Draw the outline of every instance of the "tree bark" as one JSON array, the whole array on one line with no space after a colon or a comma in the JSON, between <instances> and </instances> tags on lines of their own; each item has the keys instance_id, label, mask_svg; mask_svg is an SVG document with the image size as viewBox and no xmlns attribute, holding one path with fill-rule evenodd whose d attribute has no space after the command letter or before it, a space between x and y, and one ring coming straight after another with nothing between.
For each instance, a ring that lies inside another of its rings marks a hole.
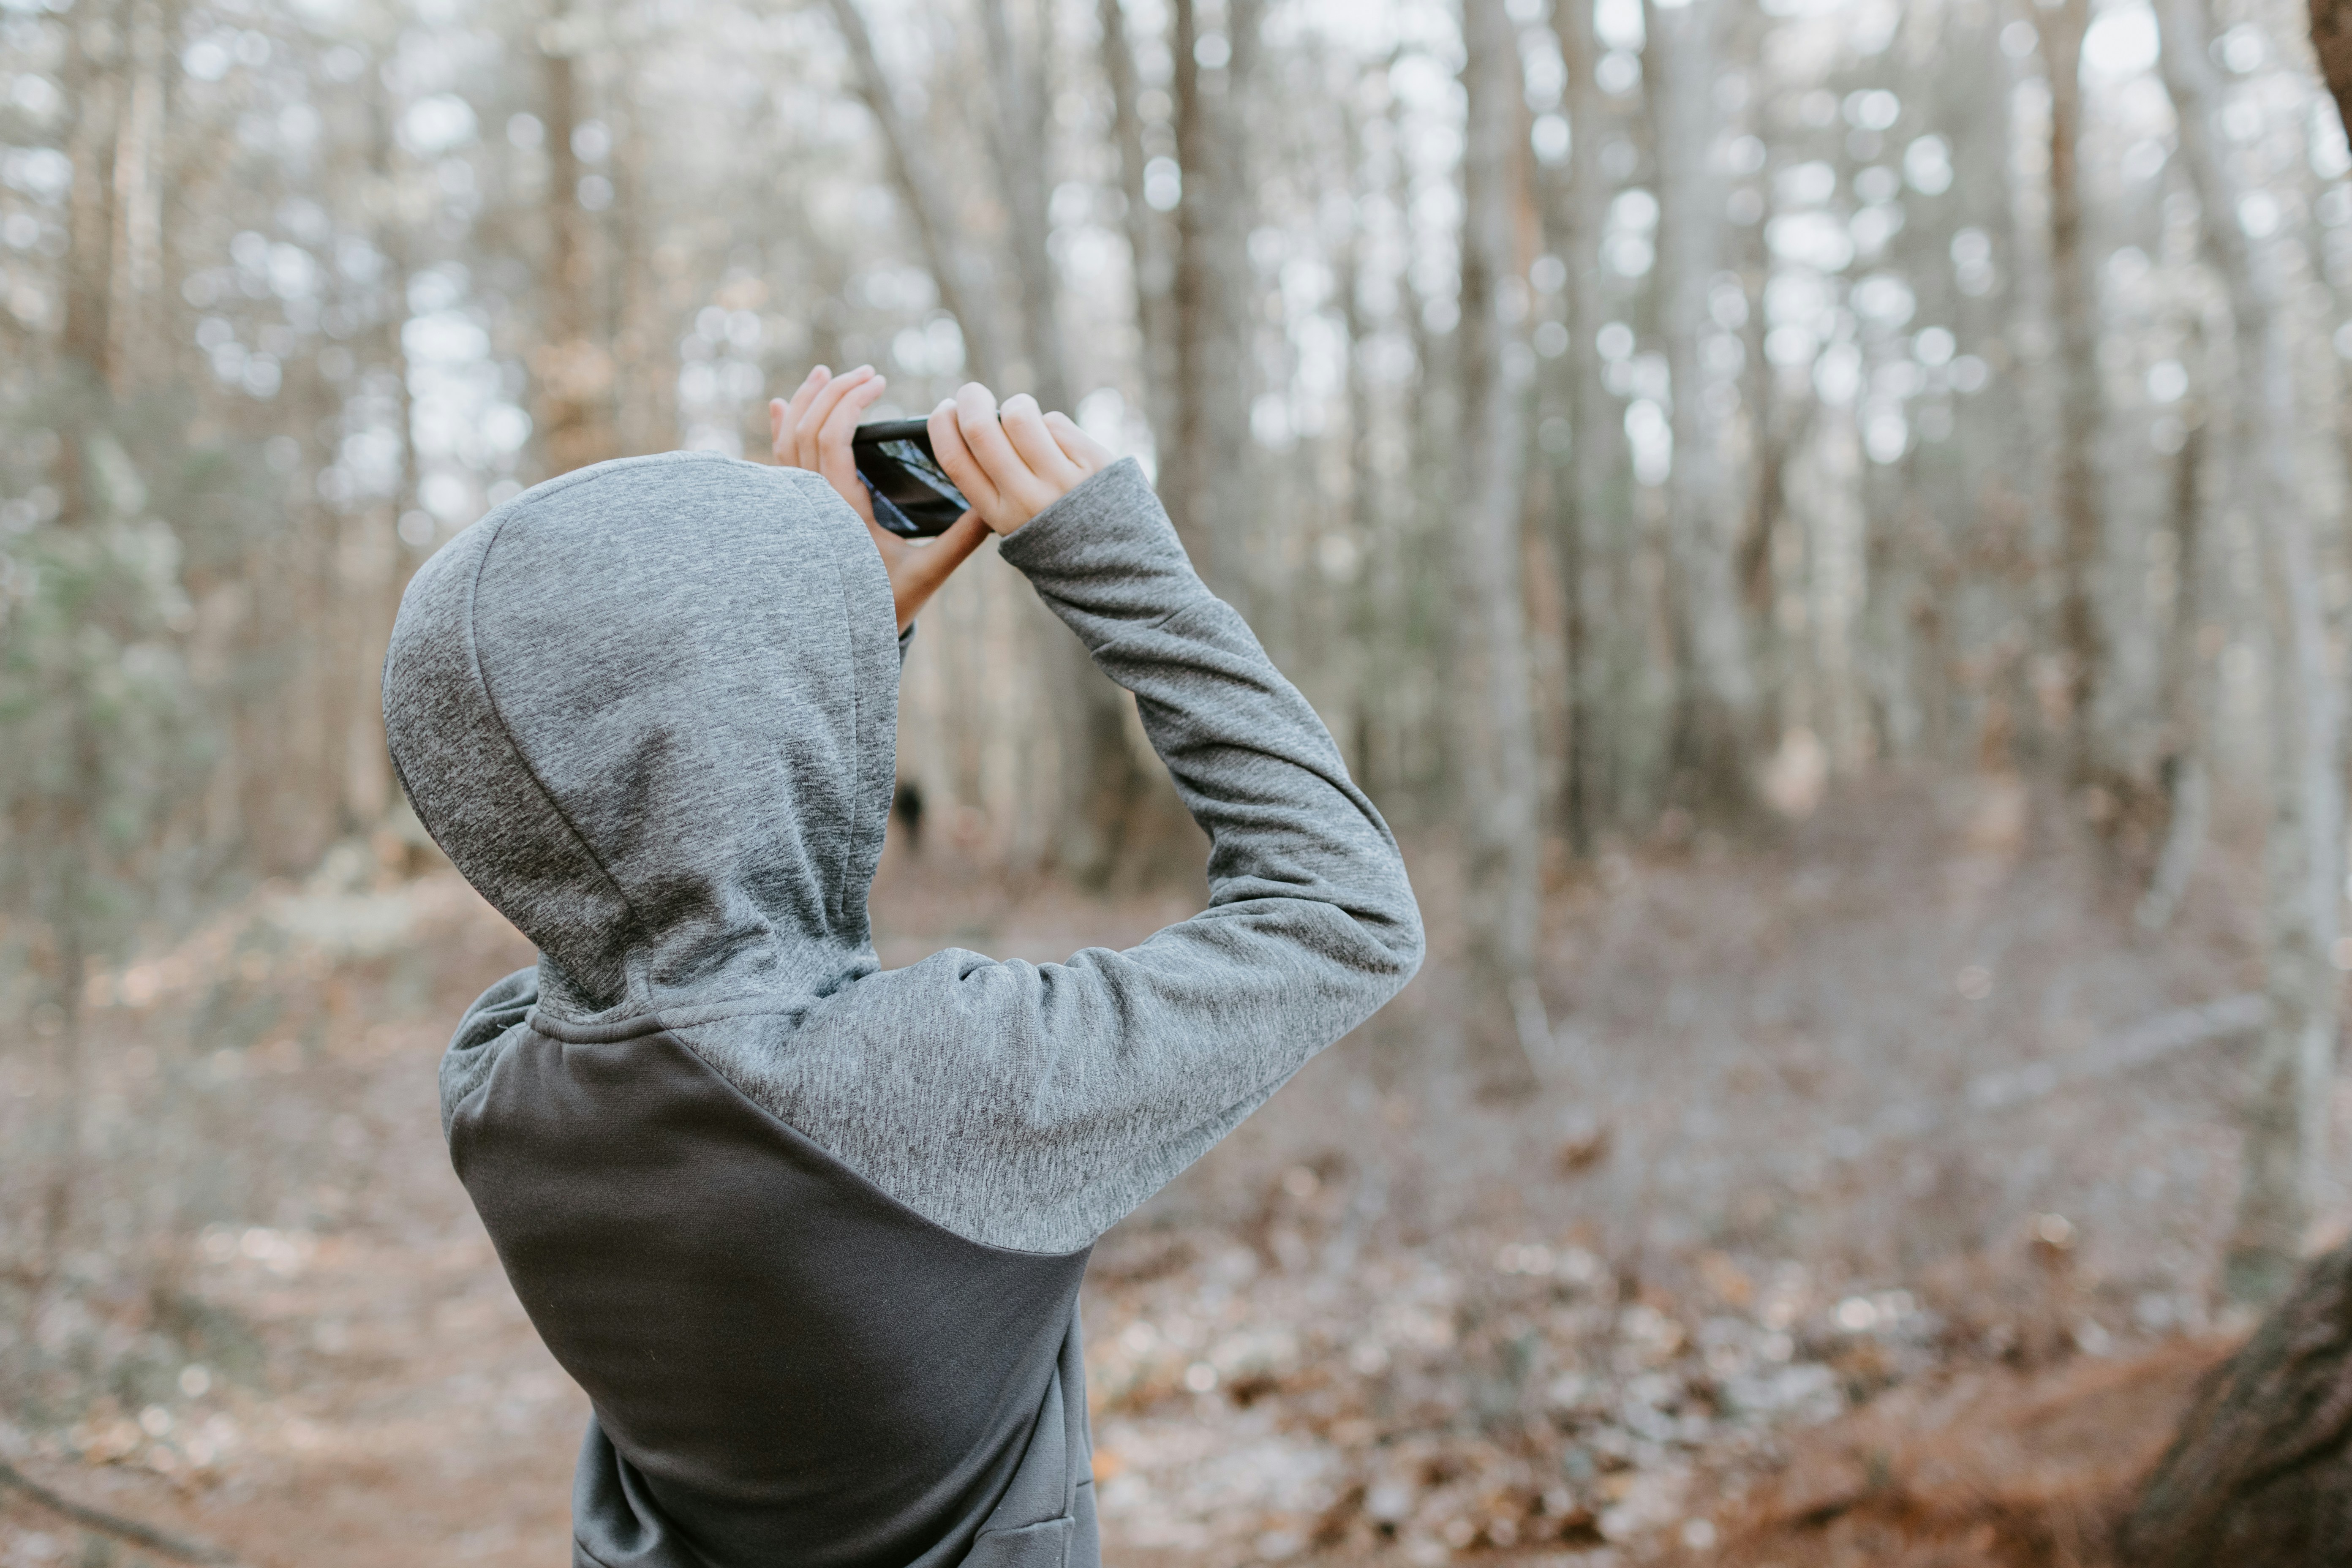
<instances>
[{"instance_id":1,"label":"tree bark","mask_svg":"<svg viewBox=\"0 0 2352 1568\"><path fill-rule=\"evenodd\" d=\"M2266 990L2272 1009L2244 1106L2245 1173L2225 1267L2225 1289L2242 1302L2274 1300L2286 1287L2300 1248L2311 1187L2324 1157L2326 1106L2333 1080L2340 981L2331 963L2344 860L2340 789L2336 774L2338 715L2310 523L2298 470L2293 355L2275 261L2256 253L2234 216L2238 204L2215 135L2221 96L2208 50L2208 20L2200 0L2164 0L2158 7L2162 77L2175 104L2181 157L2203 211L2205 251L2228 289L2236 339L2235 436L2249 469L2243 484L2258 522L2268 647L2271 813L2265 845Z\"/></svg>"},{"instance_id":2,"label":"tree bark","mask_svg":"<svg viewBox=\"0 0 2352 1568\"><path fill-rule=\"evenodd\" d=\"M1026 376L1014 376L1025 384L1005 390L1028 390L1047 408L1071 411L1071 384L1058 313L1059 290L1048 249L1050 175L1047 168L1045 42L1042 37L1027 59L1014 35L1005 0L981 0L981 22L992 79L991 135L1008 219L1008 240L1018 289Z\"/></svg>"},{"instance_id":3,"label":"tree bark","mask_svg":"<svg viewBox=\"0 0 2352 1568\"><path fill-rule=\"evenodd\" d=\"M349 717L346 812L356 826L380 825L403 798L395 792L382 725L381 681L383 656L404 588L424 553L399 537L400 521L418 506L418 466L414 426L415 405L404 338L413 264L402 196L404 182L416 177L404 163L395 135L397 104L378 73L371 73L369 177L375 188L369 208L376 215L371 240L383 260L383 275L377 283L379 317L369 354L388 375L392 395L392 426L396 446L396 476L383 511L367 515L366 525L381 531L380 542L361 554L378 572L371 601L358 606L364 635L354 710Z\"/></svg>"},{"instance_id":4,"label":"tree bark","mask_svg":"<svg viewBox=\"0 0 2352 1568\"><path fill-rule=\"evenodd\" d=\"M1250 372L1249 205L1241 115L1256 47L1261 0L1228 0L1223 35L1203 34L1193 0L1173 0L1173 80L1182 194L1178 209L1179 247L1174 283L1176 326L1176 419L1160 463L1161 485L1179 531L1210 585L1247 615L1250 609L1244 552L1251 491L1249 415L1256 381ZM1222 68L1206 68L1200 59L1210 37L1222 37L1227 54Z\"/></svg>"},{"instance_id":5,"label":"tree bark","mask_svg":"<svg viewBox=\"0 0 2352 1568\"><path fill-rule=\"evenodd\" d=\"M2202 851L2210 809L2206 746L2210 686L2209 662L2201 648L2204 579L2210 531L2207 526L2209 422L2200 409L2191 409L2173 475L2172 511L2176 584L2170 626L2163 646L2160 697L2167 730L2158 776L2167 805L2166 835L2150 883L2135 912L2142 930L2159 931L2170 924Z\"/></svg>"},{"instance_id":6,"label":"tree bark","mask_svg":"<svg viewBox=\"0 0 2352 1568\"><path fill-rule=\"evenodd\" d=\"M1165 219L1149 204L1146 171L1149 162L1140 104L1141 88L1121 0L1099 0L1100 50L1113 100L1113 133L1120 162L1120 185L1141 349L1140 368L1145 411L1155 438L1165 441L1175 427L1175 324L1173 312L1174 241Z\"/></svg>"},{"instance_id":7,"label":"tree bark","mask_svg":"<svg viewBox=\"0 0 2352 1568\"><path fill-rule=\"evenodd\" d=\"M667 451L677 444L675 336L655 273L654 239L660 224L648 209L655 198L653 182L647 178L647 114L635 74L625 67L615 91L611 165L614 192L613 212L614 348L618 382L615 403L616 445L625 455Z\"/></svg>"},{"instance_id":8,"label":"tree bark","mask_svg":"<svg viewBox=\"0 0 2352 1568\"><path fill-rule=\"evenodd\" d=\"M1464 1027L1475 1073L1488 1093L1521 1094L1534 1088L1533 1051L1549 1044L1535 979L1540 863L1537 760L1527 644L1527 617L1520 589L1522 486L1525 475L1525 384L1532 358L1505 318L1505 289L1518 275L1515 210L1521 188L1522 97L1516 33L1503 0L1464 0L1466 104L1461 276L1461 495L1468 524L1452 545L1463 788L1468 869L1465 895L1470 985Z\"/></svg>"},{"instance_id":9,"label":"tree bark","mask_svg":"<svg viewBox=\"0 0 2352 1568\"><path fill-rule=\"evenodd\" d=\"M1156 792L1129 742L1127 717L1131 700L1096 668L1084 647L1049 616L1030 619L1053 689L1063 810L1056 814L1050 852L1057 867L1083 885L1099 888L1109 881L1129 847L1145 837L1147 805L1154 802L1166 809L1149 814L1163 831L1182 815L1165 786ZM1074 387L1059 319L1060 284L1047 244L1050 228L1045 17L1039 16L1034 49L1024 51L1004 0L982 0L981 19L992 79L992 116L991 139L1010 226L1009 241L1019 293L1027 385L1004 389L1030 391L1045 407L1075 414Z\"/></svg>"},{"instance_id":10,"label":"tree bark","mask_svg":"<svg viewBox=\"0 0 2352 1568\"><path fill-rule=\"evenodd\" d=\"M2104 529L2096 469L2102 405L2096 353L2098 328L2092 262L2084 244L2084 203L2080 165L2083 118L2081 49L2089 21L2090 0L2064 0L2037 15L2052 99L2049 186L2052 286L2061 381L2055 482L2062 589L2057 631L2067 666L2070 769L2077 782L2091 783L2102 774L2105 761L2097 743L2095 708L2107 650L2095 592L2104 552Z\"/></svg>"},{"instance_id":11,"label":"tree bark","mask_svg":"<svg viewBox=\"0 0 2352 1568\"><path fill-rule=\"evenodd\" d=\"M2310 0L2312 35L2317 58L2326 85L2339 110L2339 120L2352 132L2352 0Z\"/></svg>"},{"instance_id":12,"label":"tree bark","mask_svg":"<svg viewBox=\"0 0 2352 1568\"><path fill-rule=\"evenodd\" d=\"M1549 18L1566 66L1565 102L1572 128L1564 181L1555 181L1547 205L1567 275L1570 351L1563 358L1570 382L1570 465L1559 521L1561 552L1567 589L1570 714L1564 727L1569 752L1565 797L1570 841L1582 850L1622 807L1609 763L1607 720L1619 707L1612 699L1625 662L1618 587L1629 563L1633 523L1621 409L1604 383L1595 343L1604 320L1600 249L1612 191L1600 163L1607 105L1591 75L1600 52L1591 5L1552 5Z\"/></svg>"},{"instance_id":13,"label":"tree bark","mask_svg":"<svg viewBox=\"0 0 2352 1568\"><path fill-rule=\"evenodd\" d=\"M2208 1380L2171 1446L2145 1482L2120 1531L2118 1559L2140 1568L2205 1568L2210 1564L2259 1564L2263 1568L2332 1568L2352 1559L2352 1245L2315 1259L2245 1346Z\"/></svg>"},{"instance_id":14,"label":"tree bark","mask_svg":"<svg viewBox=\"0 0 2352 1568\"><path fill-rule=\"evenodd\" d=\"M580 203L580 164L572 142L580 120L577 24L559 11L541 28L541 103L549 172L545 203L545 305L539 343L530 359L537 390L536 429L545 472L550 478L608 458L618 452L614 423L614 363L597 305L597 260L590 216Z\"/></svg>"},{"instance_id":15,"label":"tree bark","mask_svg":"<svg viewBox=\"0 0 2352 1568\"><path fill-rule=\"evenodd\" d=\"M163 331L161 310L163 204L162 183L155 164L162 153L165 94L163 67L169 57L168 35L177 17L152 2L133 8L127 43L127 73L121 124L113 150L111 175L112 240L108 325L111 341L108 357L112 390L119 399L145 388L156 379L150 374Z\"/></svg>"},{"instance_id":16,"label":"tree bark","mask_svg":"<svg viewBox=\"0 0 2352 1568\"><path fill-rule=\"evenodd\" d=\"M1657 153L1660 215L1655 282L1670 374L1674 455L1667 484L1668 529L1677 580L1675 599L1680 681L1675 752L1682 765L1694 773L1702 802L1736 816L1748 807L1757 695L1727 523L1727 513L1716 452L1719 432L1705 405L1700 340L1708 328L1708 292L1721 260L1722 201L1710 154L1717 126L1712 0L1666 9L1652 2L1645 6L1649 43L1644 52Z\"/></svg>"},{"instance_id":17,"label":"tree bark","mask_svg":"<svg viewBox=\"0 0 2352 1568\"><path fill-rule=\"evenodd\" d=\"M889 158L891 173L945 309L956 319L963 338L968 369L976 379L999 384L1008 356L994 309L971 288L965 276L961 237L949 197L940 184L936 168L898 108L856 0L828 0L852 64L856 92L875 119Z\"/></svg>"},{"instance_id":18,"label":"tree bark","mask_svg":"<svg viewBox=\"0 0 2352 1568\"><path fill-rule=\"evenodd\" d=\"M86 16L79 9L63 23L68 45L61 80L72 117L64 137L73 171L66 223L68 248L63 277L64 317L58 342L68 373L95 386L110 381L112 338L109 319L111 298L116 150L121 92L118 29L119 5L102 5ZM65 491L67 510L76 510L77 476L69 474Z\"/></svg>"}]
</instances>

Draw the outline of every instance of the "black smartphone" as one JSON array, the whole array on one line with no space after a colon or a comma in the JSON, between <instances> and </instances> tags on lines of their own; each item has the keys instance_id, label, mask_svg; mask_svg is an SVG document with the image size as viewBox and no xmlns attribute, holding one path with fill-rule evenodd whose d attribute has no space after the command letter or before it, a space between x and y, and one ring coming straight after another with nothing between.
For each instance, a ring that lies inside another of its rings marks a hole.
<instances>
[{"instance_id":1,"label":"black smartphone","mask_svg":"<svg viewBox=\"0 0 2352 1568\"><path fill-rule=\"evenodd\" d=\"M905 537L928 538L945 532L971 506L936 459L926 420L908 419L874 423L858 427L852 439L856 468L869 493L877 523L889 532Z\"/></svg>"}]
</instances>

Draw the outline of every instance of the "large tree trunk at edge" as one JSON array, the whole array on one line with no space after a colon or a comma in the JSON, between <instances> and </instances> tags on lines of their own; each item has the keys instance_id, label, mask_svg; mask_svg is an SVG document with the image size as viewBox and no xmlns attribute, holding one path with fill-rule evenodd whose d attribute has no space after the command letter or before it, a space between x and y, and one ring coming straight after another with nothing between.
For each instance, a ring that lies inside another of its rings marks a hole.
<instances>
[{"instance_id":1,"label":"large tree trunk at edge","mask_svg":"<svg viewBox=\"0 0 2352 1568\"><path fill-rule=\"evenodd\" d=\"M2332 1568L2352 1560L2352 1245L2316 1259L2244 1347L2209 1379L2171 1447L2150 1474L2120 1532L2118 1558L2137 1568L2195 1568L2238 1563L2252 1568Z\"/></svg>"},{"instance_id":2,"label":"large tree trunk at edge","mask_svg":"<svg viewBox=\"0 0 2352 1568\"><path fill-rule=\"evenodd\" d=\"M2312 33L2318 63L2347 131L2352 131L2352 0L2310 0Z\"/></svg>"}]
</instances>

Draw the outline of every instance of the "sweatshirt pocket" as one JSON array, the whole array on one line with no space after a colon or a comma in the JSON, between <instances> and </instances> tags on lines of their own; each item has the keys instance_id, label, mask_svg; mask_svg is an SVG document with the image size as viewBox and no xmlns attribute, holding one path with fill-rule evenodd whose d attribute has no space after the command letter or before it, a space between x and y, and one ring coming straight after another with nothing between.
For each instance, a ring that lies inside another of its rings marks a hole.
<instances>
[{"instance_id":1,"label":"sweatshirt pocket","mask_svg":"<svg viewBox=\"0 0 2352 1568\"><path fill-rule=\"evenodd\" d=\"M1066 1568L1076 1521L1074 1517L1067 1516L1014 1530L990 1531L980 1533L963 1562L963 1568Z\"/></svg>"}]
</instances>

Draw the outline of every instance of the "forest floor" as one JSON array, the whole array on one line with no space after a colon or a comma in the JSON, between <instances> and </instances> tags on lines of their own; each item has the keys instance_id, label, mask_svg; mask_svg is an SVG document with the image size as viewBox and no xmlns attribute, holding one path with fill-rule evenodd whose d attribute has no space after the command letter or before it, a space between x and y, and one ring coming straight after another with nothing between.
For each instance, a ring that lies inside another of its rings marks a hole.
<instances>
[{"instance_id":1,"label":"forest floor","mask_svg":"<svg viewBox=\"0 0 2352 1568\"><path fill-rule=\"evenodd\" d=\"M1532 1099L1482 1104L1457 1069L1454 889L1440 855L1415 856L1433 954L1412 989L1100 1245L1088 1280L1089 1373L1108 1556L1124 1568L1370 1563L2082 1565L2104 1562L2103 1530L2239 1325L2209 1315L2214 1259L2236 1183L2231 1103L2255 969L2249 858L2215 852L2174 930L2152 941L2131 928L2136 872L2021 780L1880 781L1765 844L1689 843L1610 853L1557 876L1543 933L1551 1038ZM456 1009L530 952L446 868L397 879L351 855L303 888L268 889L202 952L126 970L97 1026L143 1039L222 956L269 1005L251 1044L216 1050L188 1025L191 1058L233 1079L233 1124L216 1155L271 1174L171 1265L0 1338L0 1362L84 1331L124 1350L94 1399L57 1385L0 1416L0 1459L63 1496L226 1547L257 1568L560 1562L583 1398L537 1343L447 1163L435 1110L434 1064ZM952 944L1035 961L1135 940L1189 908L1181 893L1085 900L1053 886L1017 888L893 848L874 899L886 964ZM0 1488L0 1568L157 1561ZM153 1075L131 1047L100 1074Z\"/></svg>"}]
</instances>

